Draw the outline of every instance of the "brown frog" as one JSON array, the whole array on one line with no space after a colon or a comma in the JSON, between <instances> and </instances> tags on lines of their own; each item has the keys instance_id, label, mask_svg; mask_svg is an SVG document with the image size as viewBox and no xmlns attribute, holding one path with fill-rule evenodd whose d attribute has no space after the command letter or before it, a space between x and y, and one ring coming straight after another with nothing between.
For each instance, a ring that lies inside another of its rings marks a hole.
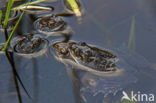
<instances>
[{"instance_id":1,"label":"brown frog","mask_svg":"<svg viewBox=\"0 0 156 103\"><path fill-rule=\"evenodd\" d=\"M46 52L48 44L48 41L44 38L43 38L39 35L35 34L37 35L30 34L26 34L24 35L15 37L11 42L12 45L11 46L13 49L13 51L20 55L28 57L34 57L44 54Z\"/></svg>"},{"instance_id":2,"label":"brown frog","mask_svg":"<svg viewBox=\"0 0 156 103\"><path fill-rule=\"evenodd\" d=\"M84 42L69 41L67 42L57 42L53 43L53 47L56 52L56 54L52 52L56 59L65 64L67 69L67 70L71 76L71 78L75 78L80 82L78 87L80 87L80 95L83 96L87 93L92 93L94 97L95 96L100 93L103 93L105 98L108 94L112 94L115 95L116 93L132 83L136 83L137 79L134 74L135 74L135 71L133 67L126 62L124 58L121 56L125 57L125 55L121 52L125 51L119 51L115 49L116 51L113 51L105 49L101 49L95 46L88 44ZM121 53L121 55L117 54Z\"/></svg>"},{"instance_id":3,"label":"brown frog","mask_svg":"<svg viewBox=\"0 0 156 103\"><path fill-rule=\"evenodd\" d=\"M111 51L99 49L99 48L89 45L84 42L77 42L79 43L72 41L70 41L66 43L62 42L57 42L53 44L54 49L55 49L59 57L67 59L71 59L72 60L76 63L82 65L83 65L97 71L109 72L110 71L116 71L117 67L116 68L115 62L119 61L118 60L118 59Z\"/></svg>"},{"instance_id":4,"label":"brown frog","mask_svg":"<svg viewBox=\"0 0 156 103\"><path fill-rule=\"evenodd\" d=\"M62 17L54 15L46 15L48 16L44 16L38 19L34 22L34 26L35 30L36 30L41 33L46 34L50 34L54 32L63 30L63 29L66 24L66 23L63 19Z\"/></svg>"}]
</instances>

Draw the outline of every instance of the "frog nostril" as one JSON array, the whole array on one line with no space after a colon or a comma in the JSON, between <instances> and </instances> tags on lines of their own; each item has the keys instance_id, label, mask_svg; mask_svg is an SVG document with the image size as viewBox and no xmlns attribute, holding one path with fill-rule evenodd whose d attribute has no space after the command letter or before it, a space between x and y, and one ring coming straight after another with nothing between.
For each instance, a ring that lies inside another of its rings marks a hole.
<instances>
[{"instance_id":1,"label":"frog nostril","mask_svg":"<svg viewBox=\"0 0 156 103\"><path fill-rule=\"evenodd\" d=\"M44 16L41 18L37 19L34 23L34 28L37 32L47 35L51 35L52 37L51 33L52 34L59 31L62 32L66 30L67 30L67 26L66 23L62 17L54 15L50 15L48 16Z\"/></svg>"}]
</instances>

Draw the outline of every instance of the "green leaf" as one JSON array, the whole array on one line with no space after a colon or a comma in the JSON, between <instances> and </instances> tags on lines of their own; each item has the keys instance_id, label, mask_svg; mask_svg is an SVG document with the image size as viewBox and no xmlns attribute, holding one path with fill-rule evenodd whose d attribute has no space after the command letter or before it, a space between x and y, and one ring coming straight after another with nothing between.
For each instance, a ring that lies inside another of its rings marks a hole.
<instances>
[{"instance_id":1,"label":"green leaf","mask_svg":"<svg viewBox=\"0 0 156 103\"><path fill-rule=\"evenodd\" d=\"M1 24L2 14L2 10L0 10L0 26Z\"/></svg>"},{"instance_id":2,"label":"green leaf","mask_svg":"<svg viewBox=\"0 0 156 103\"><path fill-rule=\"evenodd\" d=\"M135 37L135 16L133 16L132 19L131 23L131 27L129 36L128 47L129 48L135 51L136 50Z\"/></svg>"},{"instance_id":3,"label":"green leaf","mask_svg":"<svg viewBox=\"0 0 156 103\"><path fill-rule=\"evenodd\" d=\"M12 9L13 10L17 10L29 5L35 4L45 1L49 1L47 0L37 0L35 1L26 3L18 6ZM56 1L56 0L52 0L54 1ZM51 0L49 0L51 1L53 1Z\"/></svg>"},{"instance_id":4,"label":"green leaf","mask_svg":"<svg viewBox=\"0 0 156 103\"><path fill-rule=\"evenodd\" d=\"M81 13L78 6L77 2L74 0L67 0L67 1L71 7L76 16L81 16Z\"/></svg>"},{"instance_id":5,"label":"green leaf","mask_svg":"<svg viewBox=\"0 0 156 103\"><path fill-rule=\"evenodd\" d=\"M10 13L11 8L14 2L14 0L8 0L8 4L6 13L4 21L4 25L3 25L5 29L7 26L7 25Z\"/></svg>"},{"instance_id":6,"label":"green leaf","mask_svg":"<svg viewBox=\"0 0 156 103\"><path fill-rule=\"evenodd\" d=\"M9 37L2 50L5 51L7 48L13 35L15 31L18 26L19 23L22 18L25 11L23 11L15 25L12 31L13 32L11 32Z\"/></svg>"}]
</instances>

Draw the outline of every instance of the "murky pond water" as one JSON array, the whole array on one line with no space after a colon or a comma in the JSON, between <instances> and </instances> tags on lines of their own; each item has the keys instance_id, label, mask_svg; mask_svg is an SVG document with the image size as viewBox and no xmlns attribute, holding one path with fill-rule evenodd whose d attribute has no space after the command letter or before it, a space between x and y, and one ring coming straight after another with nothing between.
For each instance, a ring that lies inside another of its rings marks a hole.
<instances>
[{"instance_id":1,"label":"murky pond water","mask_svg":"<svg viewBox=\"0 0 156 103\"><path fill-rule=\"evenodd\" d=\"M14 77L12 74L12 66L17 69L17 73L21 80L30 97L25 92L19 82L20 91L23 103L102 103L121 103L121 99L123 96L123 91L130 96L132 91L137 94L148 94L146 95L153 94L156 96L156 65L156 58L155 54L156 50L156 29L155 31L156 23L155 16L156 7L155 9L156 3L154 0L121 0L115 1L105 0L81 0L82 17L78 18L75 16L60 16L63 11L63 0L61 0L54 2L51 0L47 3L40 3L40 5L54 6L54 11L46 13L32 14L32 12L26 12L14 36L11 41L11 44L8 50L14 63L10 65L5 53L0 54L0 103L18 103L18 98L14 83ZM0 42L1 44L5 42L5 37L3 31L1 31L0 37ZM56 49L53 45L57 42L62 42L63 49L58 48ZM139 103L151 103L145 100ZM76 43L68 43L68 39ZM112 61L117 57L120 61ZM85 42L85 44L80 44L79 41ZM58 55L57 52L58 52L64 55ZM97 70L98 68L102 68L102 70ZM102 55L104 59L101 58ZM56 14L58 15L51 15Z\"/></svg>"}]
</instances>

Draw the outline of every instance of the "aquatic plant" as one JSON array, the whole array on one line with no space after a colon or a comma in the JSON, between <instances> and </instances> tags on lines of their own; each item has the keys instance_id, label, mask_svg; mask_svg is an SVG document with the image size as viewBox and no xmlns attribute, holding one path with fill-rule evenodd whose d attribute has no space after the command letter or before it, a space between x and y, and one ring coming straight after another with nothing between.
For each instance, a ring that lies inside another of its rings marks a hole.
<instances>
[{"instance_id":1,"label":"aquatic plant","mask_svg":"<svg viewBox=\"0 0 156 103\"><path fill-rule=\"evenodd\" d=\"M80 17L81 15L81 13L77 3L75 0L65 0L68 2L76 16Z\"/></svg>"},{"instance_id":2,"label":"aquatic plant","mask_svg":"<svg viewBox=\"0 0 156 103\"><path fill-rule=\"evenodd\" d=\"M15 25L10 35L9 34L9 38L8 36L7 27L9 19L10 12L15 0L9 0L8 3L7 7L7 11L6 11L4 20L3 25L4 32L5 36L6 41L7 40L3 48L3 45L0 52L1 55L1 53L5 53L6 56L12 68L13 78L15 85L18 98L19 103L22 103L22 99L21 96L18 82L19 82L21 86L29 97L31 98L28 93L23 84L15 68L13 56L13 54L7 51L6 50L14 33L24 13L24 10L22 13ZM2 10L0 14L0 19L2 19Z\"/></svg>"},{"instance_id":3,"label":"aquatic plant","mask_svg":"<svg viewBox=\"0 0 156 103\"><path fill-rule=\"evenodd\" d=\"M2 14L2 10L0 10L0 26L1 24Z\"/></svg>"},{"instance_id":4,"label":"aquatic plant","mask_svg":"<svg viewBox=\"0 0 156 103\"><path fill-rule=\"evenodd\" d=\"M16 29L17 28L19 23L23 16L24 12L24 10L21 15L15 25L9 37L2 50L5 51L7 48L14 33Z\"/></svg>"},{"instance_id":5,"label":"aquatic plant","mask_svg":"<svg viewBox=\"0 0 156 103\"><path fill-rule=\"evenodd\" d=\"M5 29L7 26L8 21L11 8L14 2L14 0L9 0L8 3L7 9L5 17L3 26L4 26Z\"/></svg>"},{"instance_id":6,"label":"aquatic plant","mask_svg":"<svg viewBox=\"0 0 156 103\"><path fill-rule=\"evenodd\" d=\"M128 43L128 48L129 48L135 51L136 50L135 37L135 16L132 17L132 18L130 31Z\"/></svg>"},{"instance_id":7,"label":"aquatic plant","mask_svg":"<svg viewBox=\"0 0 156 103\"><path fill-rule=\"evenodd\" d=\"M37 4L37 3L43 2L43 1L47 1L47 0L36 0L37 1L29 2L24 4L22 4L16 7L12 8L12 10L18 10L18 9L29 8L28 6L32 5L32 4ZM56 0L53 0L53 1L56 1ZM52 1L52 0L51 0Z\"/></svg>"}]
</instances>

